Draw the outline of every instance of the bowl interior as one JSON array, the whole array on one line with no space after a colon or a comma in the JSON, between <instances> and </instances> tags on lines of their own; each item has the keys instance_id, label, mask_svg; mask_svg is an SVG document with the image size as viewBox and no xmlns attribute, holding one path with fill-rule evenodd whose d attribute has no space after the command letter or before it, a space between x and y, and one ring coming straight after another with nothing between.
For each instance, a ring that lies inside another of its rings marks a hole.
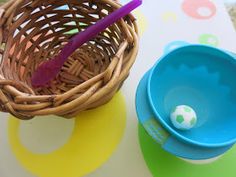
<instances>
[{"instance_id":1,"label":"bowl interior","mask_svg":"<svg viewBox=\"0 0 236 177\"><path fill-rule=\"evenodd\" d=\"M184 47L175 50L162 58L153 69L149 82L149 95L153 109L161 123L175 135L190 142L208 146L217 146L229 144L235 141L236 133L235 129L236 125L236 79L234 79L236 75L236 62L233 57L217 49L209 47L197 45L190 46ZM190 130L187 131L183 131L175 129L170 121L170 112L175 106L184 104L191 106L196 112L198 119L196 126Z\"/></svg>"}]
</instances>

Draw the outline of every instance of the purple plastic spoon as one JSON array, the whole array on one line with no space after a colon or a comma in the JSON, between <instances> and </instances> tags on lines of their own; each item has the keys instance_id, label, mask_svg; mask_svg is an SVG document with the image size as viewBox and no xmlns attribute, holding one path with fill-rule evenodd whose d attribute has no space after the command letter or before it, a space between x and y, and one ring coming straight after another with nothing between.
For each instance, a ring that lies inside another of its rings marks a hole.
<instances>
[{"instance_id":1,"label":"purple plastic spoon","mask_svg":"<svg viewBox=\"0 0 236 177\"><path fill-rule=\"evenodd\" d=\"M39 66L33 75L31 79L32 83L31 81L33 87L39 87L47 85L50 81L54 79L60 71L64 63L71 54L82 45L86 42L93 38L98 34L103 31L108 27L123 17L127 15L133 10L142 4L142 0L132 0L132 1L113 12L97 22L96 24L90 26L83 31L79 33L72 38L70 40L56 57L50 60L45 62Z\"/></svg>"}]
</instances>

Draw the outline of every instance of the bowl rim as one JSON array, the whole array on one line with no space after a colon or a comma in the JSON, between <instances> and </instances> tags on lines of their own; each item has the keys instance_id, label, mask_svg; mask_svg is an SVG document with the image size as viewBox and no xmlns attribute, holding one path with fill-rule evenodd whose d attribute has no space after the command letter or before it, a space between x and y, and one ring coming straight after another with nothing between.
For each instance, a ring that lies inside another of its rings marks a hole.
<instances>
[{"instance_id":1,"label":"bowl rim","mask_svg":"<svg viewBox=\"0 0 236 177\"><path fill-rule=\"evenodd\" d=\"M219 147L231 145L235 143L236 141L236 137L221 143L205 143L190 139L185 136L184 136L179 133L174 129L170 126L163 120L158 112L155 107L154 104L151 94L151 83L153 76L154 71L157 69L160 64L161 63L171 54L175 53L184 49L189 48L197 47L203 48L207 48L210 50L214 50L223 54L226 56L227 60L236 62L236 60L233 56L233 52L232 55L228 52L224 50L214 47L206 45L198 44L190 44L188 45L182 46L172 50L162 56L154 65L151 69L147 84L147 95L149 100L150 106L154 114L156 120L157 119L159 121L170 134L170 135L175 137L181 141L183 141L193 145L197 145L199 146L212 148L213 147Z\"/></svg>"}]
</instances>

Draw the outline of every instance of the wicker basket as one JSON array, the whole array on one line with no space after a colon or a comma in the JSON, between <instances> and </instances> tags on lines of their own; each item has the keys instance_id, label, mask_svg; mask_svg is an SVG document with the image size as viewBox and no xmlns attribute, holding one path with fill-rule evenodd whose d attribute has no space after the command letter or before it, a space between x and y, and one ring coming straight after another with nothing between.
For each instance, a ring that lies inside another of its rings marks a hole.
<instances>
[{"instance_id":1,"label":"wicker basket","mask_svg":"<svg viewBox=\"0 0 236 177\"><path fill-rule=\"evenodd\" d=\"M88 42L71 55L61 70L60 74L53 81L50 86L42 88L33 89L30 80L32 74L42 62L55 56L73 35L75 31L81 31L105 16L114 10L120 7L120 4L112 0L11 0L0 7L0 56L1 60L0 69L0 110L4 112L8 112L21 119L30 119L38 115L46 115L53 114L64 117L69 118L73 117L82 111L100 106L108 102L121 86L123 82L128 76L131 67L135 60L138 50L138 40L137 25L133 16L129 15L115 24L108 28L94 39Z\"/></svg>"}]
</instances>

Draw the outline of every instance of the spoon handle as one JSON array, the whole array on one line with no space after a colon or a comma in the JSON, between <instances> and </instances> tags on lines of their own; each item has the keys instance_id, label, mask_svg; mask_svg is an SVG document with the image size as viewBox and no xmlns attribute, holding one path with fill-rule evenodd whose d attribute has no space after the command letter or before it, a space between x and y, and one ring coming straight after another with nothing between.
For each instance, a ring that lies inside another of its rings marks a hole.
<instances>
[{"instance_id":1,"label":"spoon handle","mask_svg":"<svg viewBox=\"0 0 236 177\"><path fill-rule=\"evenodd\" d=\"M97 22L93 25L90 26L83 31L74 36L64 47L59 55L61 56L57 57L60 59L62 65L65 61L66 61L69 56L78 48L86 42L93 38L98 34L103 31L112 24L114 23L123 17L129 14L134 9L142 4L142 0L132 0L132 1L118 9L113 12Z\"/></svg>"}]
</instances>

